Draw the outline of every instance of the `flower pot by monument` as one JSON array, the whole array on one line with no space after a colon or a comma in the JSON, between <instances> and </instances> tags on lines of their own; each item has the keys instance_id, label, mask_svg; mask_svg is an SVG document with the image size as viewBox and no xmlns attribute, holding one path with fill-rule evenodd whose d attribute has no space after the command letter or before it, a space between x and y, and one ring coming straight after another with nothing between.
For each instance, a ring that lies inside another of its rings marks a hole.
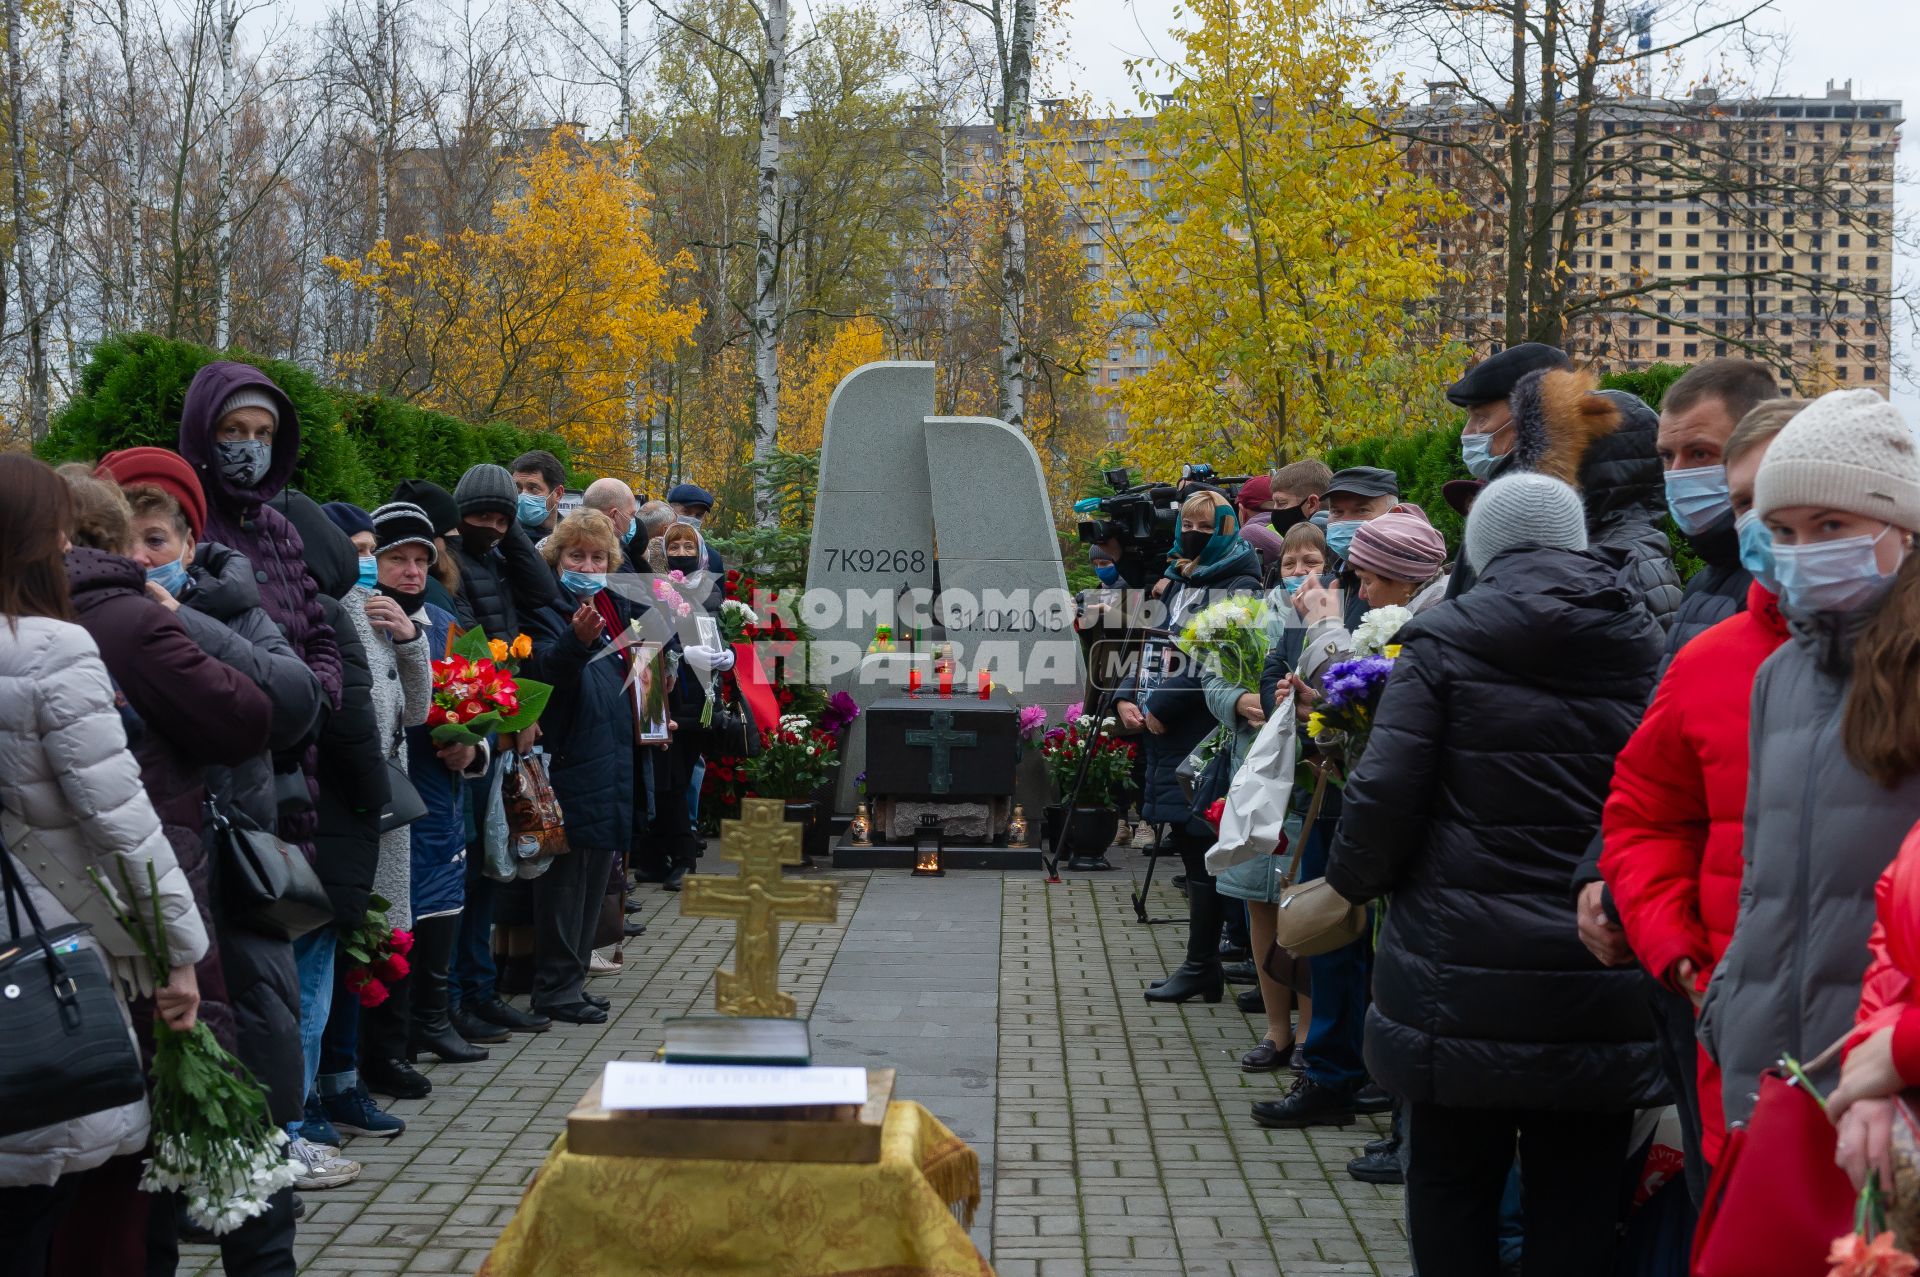
<instances>
[{"instance_id":1,"label":"flower pot by monument","mask_svg":"<svg viewBox=\"0 0 1920 1277\"><path fill-rule=\"evenodd\" d=\"M1044 809L1042 822L1043 848L1051 854L1059 847L1059 854L1069 857L1069 868L1106 868L1105 853L1114 844L1120 822L1119 810L1110 806L1077 806L1069 811L1064 804L1053 804ZM1059 846L1063 821L1066 827L1065 847Z\"/></svg>"}]
</instances>

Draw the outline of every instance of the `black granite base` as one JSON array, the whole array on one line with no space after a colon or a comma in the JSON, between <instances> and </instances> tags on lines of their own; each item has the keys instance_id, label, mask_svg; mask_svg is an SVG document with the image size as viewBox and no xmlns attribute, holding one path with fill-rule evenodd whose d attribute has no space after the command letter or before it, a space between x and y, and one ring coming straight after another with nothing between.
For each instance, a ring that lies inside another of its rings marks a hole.
<instances>
[{"instance_id":1,"label":"black granite base","mask_svg":"<svg viewBox=\"0 0 1920 1277\"><path fill-rule=\"evenodd\" d=\"M942 848L941 859L943 867L949 869L1034 871L1044 868L1042 852L1036 848L955 845ZM854 847L843 835L836 838L833 848L832 866L837 869L913 868L916 862L915 848L910 844L877 842L867 847Z\"/></svg>"}]
</instances>

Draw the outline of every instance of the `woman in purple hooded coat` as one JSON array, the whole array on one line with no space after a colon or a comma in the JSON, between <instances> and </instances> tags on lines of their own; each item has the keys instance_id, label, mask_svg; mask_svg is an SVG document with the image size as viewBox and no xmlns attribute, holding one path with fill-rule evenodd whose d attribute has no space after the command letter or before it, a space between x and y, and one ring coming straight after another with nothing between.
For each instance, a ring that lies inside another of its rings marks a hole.
<instances>
[{"instance_id":1,"label":"woman in purple hooded coat","mask_svg":"<svg viewBox=\"0 0 1920 1277\"><path fill-rule=\"evenodd\" d=\"M186 392L179 436L180 452L198 473L208 504L204 539L222 544L244 556L253 566L262 608L283 630L294 650L319 679L333 709L339 706L343 675L338 648L319 601L319 589L306 564L299 534L283 514L265 504L287 486L299 461L299 419L289 398L265 373L247 364L220 360L200 368ZM310 748L275 759L282 795L281 836L300 843L311 858L317 793L315 753ZM287 783L296 770L304 774L309 801L305 810L287 810Z\"/></svg>"}]
</instances>

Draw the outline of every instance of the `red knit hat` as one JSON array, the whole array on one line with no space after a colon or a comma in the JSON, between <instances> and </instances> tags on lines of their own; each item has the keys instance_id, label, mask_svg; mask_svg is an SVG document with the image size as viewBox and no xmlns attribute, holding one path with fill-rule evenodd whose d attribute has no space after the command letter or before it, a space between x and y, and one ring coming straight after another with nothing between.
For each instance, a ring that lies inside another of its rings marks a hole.
<instances>
[{"instance_id":1,"label":"red knit hat","mask_svg":"<svg viewBox=\"0 0 1920 1277\"><path fill-rule=\"evenodd\" d=\"M164 491L178 502L190 526L192 536L197 542L206 524L207 504L201 483L188 462L177 453L163 448L143 446L108 453L98 464L94 475L112 480L123 489L148 484Z\"/></svg>"},{"instance_id":2,"label":"red knit hat","mask_svg":"<svg viewBox=\"0 0 1920 1277\"><path fill-rule=\"evenodd\" d=\"M1249 478L1239 489L1235 499L1236 505L1245 510L1256 512L1268 501L1272 499L1271 479L1268 475L1260 474Z\"/></svg>"},{"instance_id":3,"label":"red knit hat","mask_svg":"<svg viewBox=\"0 0 1920 1277\"><path fill-rule=\"evenodd\" d=\"M1410 512L1391 512L1363 524L1356 532L1348 556L1348 564L1395 580L1421 582L1432 578L1444 564L1446 552L1444 538L1424 518Z\"/></svg>"}]
</instances>

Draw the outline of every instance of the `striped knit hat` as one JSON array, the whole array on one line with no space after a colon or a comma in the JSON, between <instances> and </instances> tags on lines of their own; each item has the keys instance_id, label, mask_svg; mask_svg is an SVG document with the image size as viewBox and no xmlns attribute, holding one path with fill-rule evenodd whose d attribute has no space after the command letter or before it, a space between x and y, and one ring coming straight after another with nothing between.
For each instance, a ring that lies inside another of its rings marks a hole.
<instances>
[{"instance_id":1,"label":"striped knit hat","mask_svg":"<svg viewBox=\"0 0 1920 1277\"><path fill-rule=\"evenodd\" d=\"M1495 479L1479 494L1467 518L1463 546L1464 557L1475 571L1484 573L1492 559L1505 550L1524 545L1584 551L1588 545L1584 506L1578 491L1564 481L1542 474L1522 472Z\"/></svg>"},{"instance_id":2,"label":"striped knit hat","mask_svg":"<svg viewBox=\"0 0 1920 1277\"><path fill-rule=\"evenodd\" d=\"M1395 580L1423 583L1436 575L1445 563L1446 549L1443 537L1425 518L1408 511L1394 511L1364 523L1356 532L1347 558L1349 565Z\"/></svg>"},{"instance_id":3,"label":"striped knit hat","mask_svg":"<svg viewBox=\"0 0 1920 1277\"><path fill-rule=\"evenodd\" d=\"M1840 510L1879 520L1909 531L1920 530L1920 454L1916 453L1914 436L1899 411L1877 393L1868 389L1834 390L1814 400L1783 428L1769 447L1755 480L1755 508L1763 518L1783 509L1801 507Z\"/></svg>"},{"instance_id":4,"label":"striped knit hat","mask_svg":"<svg viewBox=\"0 0 1920 1277\"><path fill-rule=\"evenodd\" d=\"M437 561L437 550L432 522L421 507L408 503L395 502L380 506L370 515L376 540L376 556L401 545L418 544L427 548L429 567Z\"/></svg>"},{"instance_id":5,"label":"striped knit hat","mask_svg":"<svg viewBox=\"0 0 1920 1277\"><path fill-rule=\"evenodd\" d=\"M259 385L248 385L235 391L222 401L214 417L215 424L229 413L244 408L253 407L265 409L273 418L277 426L279 419L279 404L269 391Z\"/></svg>"}]
</instances>

